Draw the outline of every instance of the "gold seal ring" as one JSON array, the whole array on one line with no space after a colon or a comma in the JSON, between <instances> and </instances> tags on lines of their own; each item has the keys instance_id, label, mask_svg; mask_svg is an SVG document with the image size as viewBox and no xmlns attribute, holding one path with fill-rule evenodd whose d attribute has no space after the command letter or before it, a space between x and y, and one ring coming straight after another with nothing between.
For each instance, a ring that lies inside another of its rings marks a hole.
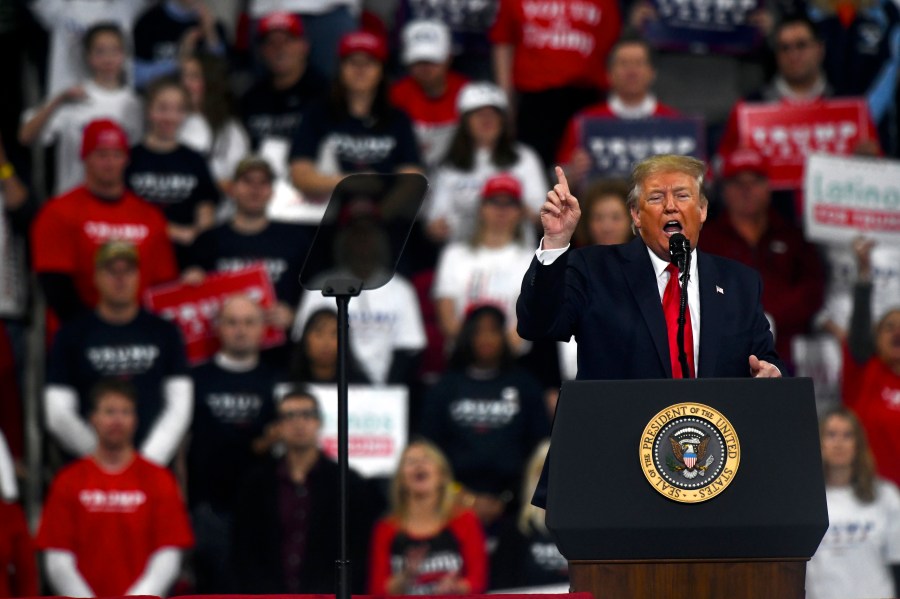
<instances>
[{"instance_id":1,"label":"gold seal ring","mask_svg":"<svg viewBox=\"0 0 900 599\"><path fill-rule=\"evenodd\" d=\"M740 463L741 451L738 435L728 418L718 410L704 404L685 402L672 405L660 411L649 421L642 434L639 445L640 463L643 473L652 487L658 492L669 499L684 503L696 503L706 501L717 496L726 489L735 477Z\"/></svg>"}]
</instances>

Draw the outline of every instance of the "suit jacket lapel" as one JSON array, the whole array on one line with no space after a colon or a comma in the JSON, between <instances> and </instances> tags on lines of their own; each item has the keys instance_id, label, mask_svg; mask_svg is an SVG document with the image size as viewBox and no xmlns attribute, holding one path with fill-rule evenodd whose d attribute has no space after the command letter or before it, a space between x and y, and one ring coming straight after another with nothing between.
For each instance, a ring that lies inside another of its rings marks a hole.
<instances>
[{"instance_id":1,"label":"suit jacket lapel","mask_svg":"<svg viewBox=\"0 0 900 599\"><path fill-rule=\"evenodd\" d=\"M722 321L724 310L725 294L717 291L717 287L721 290L718 269L710 256L698 251L698 270L700 290L700 315L701 319L699 369L698 374L699 378L714 376L715 372L719 346L721 341Z\"/></svg>"},{"instance_id":2,"label":"suit jacket lapel","mask_svg":"<svg viewBox=\"0 0 900 599\"><path fill-rule=\"evenodd\" d=\"M654 271L647 249L641 238L637 237L634 241L620 247L620 253L624 259L623 269L625 278L648 328L656 349L661 365L671 379L671 364L669 355L667 330Z\"/></svg>"}]
</instances>

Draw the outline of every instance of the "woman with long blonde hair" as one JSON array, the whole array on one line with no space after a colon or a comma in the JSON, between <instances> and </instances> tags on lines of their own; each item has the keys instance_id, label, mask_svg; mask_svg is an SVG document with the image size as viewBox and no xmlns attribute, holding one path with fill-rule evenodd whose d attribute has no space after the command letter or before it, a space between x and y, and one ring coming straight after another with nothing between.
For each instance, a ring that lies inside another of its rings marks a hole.
<instances>
[{"instance_id":1,"label":"woman with long blonde hair","mask_svg":"<svg viewBox=\"0 0 900 599\"><path fill-rule=\"evenodd\" d=\"M391 485L391 513L376 524L370 554L369 593L375 595L448 595L480 593L486 589L487 559L484 534L477 518L472 511L458 507L455 500L454 483L449 461L436 446L426 440L413 440L404 451Z\"/></svg>"}]
</instances>

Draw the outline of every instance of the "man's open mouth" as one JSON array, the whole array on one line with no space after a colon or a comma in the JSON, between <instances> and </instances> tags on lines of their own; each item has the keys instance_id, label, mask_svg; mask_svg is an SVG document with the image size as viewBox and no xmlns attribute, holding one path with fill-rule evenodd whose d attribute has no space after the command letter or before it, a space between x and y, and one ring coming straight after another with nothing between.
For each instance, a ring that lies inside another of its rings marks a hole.
<instances>
[{"instance_id":1,"label":"man's open mouth","mask_svg":"<svg viewBox=\"0 0 900 599\"><path fill-rule=\"evenodd\" d=\"M664 233L670 236L676 233L682 232L683 228L682 224L678 221L672 220L666 223L663 228Z\"/></svg>"}]
</instances>

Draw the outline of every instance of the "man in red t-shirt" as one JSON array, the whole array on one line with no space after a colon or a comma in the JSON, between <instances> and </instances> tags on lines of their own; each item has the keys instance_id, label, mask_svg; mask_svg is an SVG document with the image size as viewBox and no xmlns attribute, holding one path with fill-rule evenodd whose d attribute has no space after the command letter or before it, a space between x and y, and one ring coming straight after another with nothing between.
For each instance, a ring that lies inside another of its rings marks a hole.
<instances>
[{"instance_id":1,"label":"man in red t-shirt","mask_svg":"<svg viewBox=\"0 0 900 599\"><path fill-rule=\"evenodd\" d=\"M391 103L407 113L413 123L421 154L428 168L433 168L444 158L459 119L456 107L457 96L468 79L457 73L449 70L451 55L451 36L449 28L440 21L419 20L411 22L404 28L402 61L410 74L393 85L390 94Z\"/></svg>"},{"instance_id":2,"label":"man in red t-shirt","mask_svg":"<svg viewBox=\"0 0 900 599\"><path fill-rule=\"evenodd\" d=\"M622 20L616 0L500 0L498 15L489 36L494 45L493 54L496 81L513 100L513 91L517 96L517 130L520 141L535 148L547 167L552 162L564 127L574 113L597 100L607 87L606 61L609 50L619 35Z\"/></svg>"},{"instance_id":3,"label":"man in red t-shirt","mask_svg":"<svg viewBox=\"0 0 900 599\"><path fill-rule=\"evenodd\" d=\"M170 281L179 276L171 244L166 233L166 221L160 211L125 188L124 171L128 161L128 146L126 133L112 120L100 119L91 122L84 130L81 153L85 169L85 184L49 201L39 212L32 229L33 266L50 307L61 320L69 320L79 312L96 305L97 293L93 285L95 253L103 243L113 240L127 241L136 246L140 255L153 257L141 262L140 279L143 288Z\"/></svg>"},{"instance_id":4,"label":"man in red t-shirt","mask_svg":"<svg viewBox=\"0 0 900 599\"><path fill-rule=\"evenodd\" d=\"M74 462L61 471L53 482L44 509L36 543L45 553L47 575L54 590L58 595L79 596L164 595L179 572L182 549L192 546L194 541L181 495L173 475L167 470L149 462L136 453L132 441L137 426L136 407L137 397L133 387L124 381L110 379L97 384L91 394L92 406L91 423L97 435L97 449L93 455Z\"/></svg>"},{"instance_id":5,"label":"man in red t-shirt","mask_svg":"<svg viewBox=\"0 0 900 599\"><path fill-rule=\"evenodd\" d=\"M669 117L679 115L675 109L659 102L652 92L652 86L656 77L651 46L643 39L635 37L623 37L614 45L609 54L608 73L610 92L606 101L588 107L578 112L568 123L556 156L557 163L563 165L570 184L580 185L588 173L591 165L590 155L581 145L581 122L586 118L640 119L655 117Z\"/></svg>"}]
</instances>

